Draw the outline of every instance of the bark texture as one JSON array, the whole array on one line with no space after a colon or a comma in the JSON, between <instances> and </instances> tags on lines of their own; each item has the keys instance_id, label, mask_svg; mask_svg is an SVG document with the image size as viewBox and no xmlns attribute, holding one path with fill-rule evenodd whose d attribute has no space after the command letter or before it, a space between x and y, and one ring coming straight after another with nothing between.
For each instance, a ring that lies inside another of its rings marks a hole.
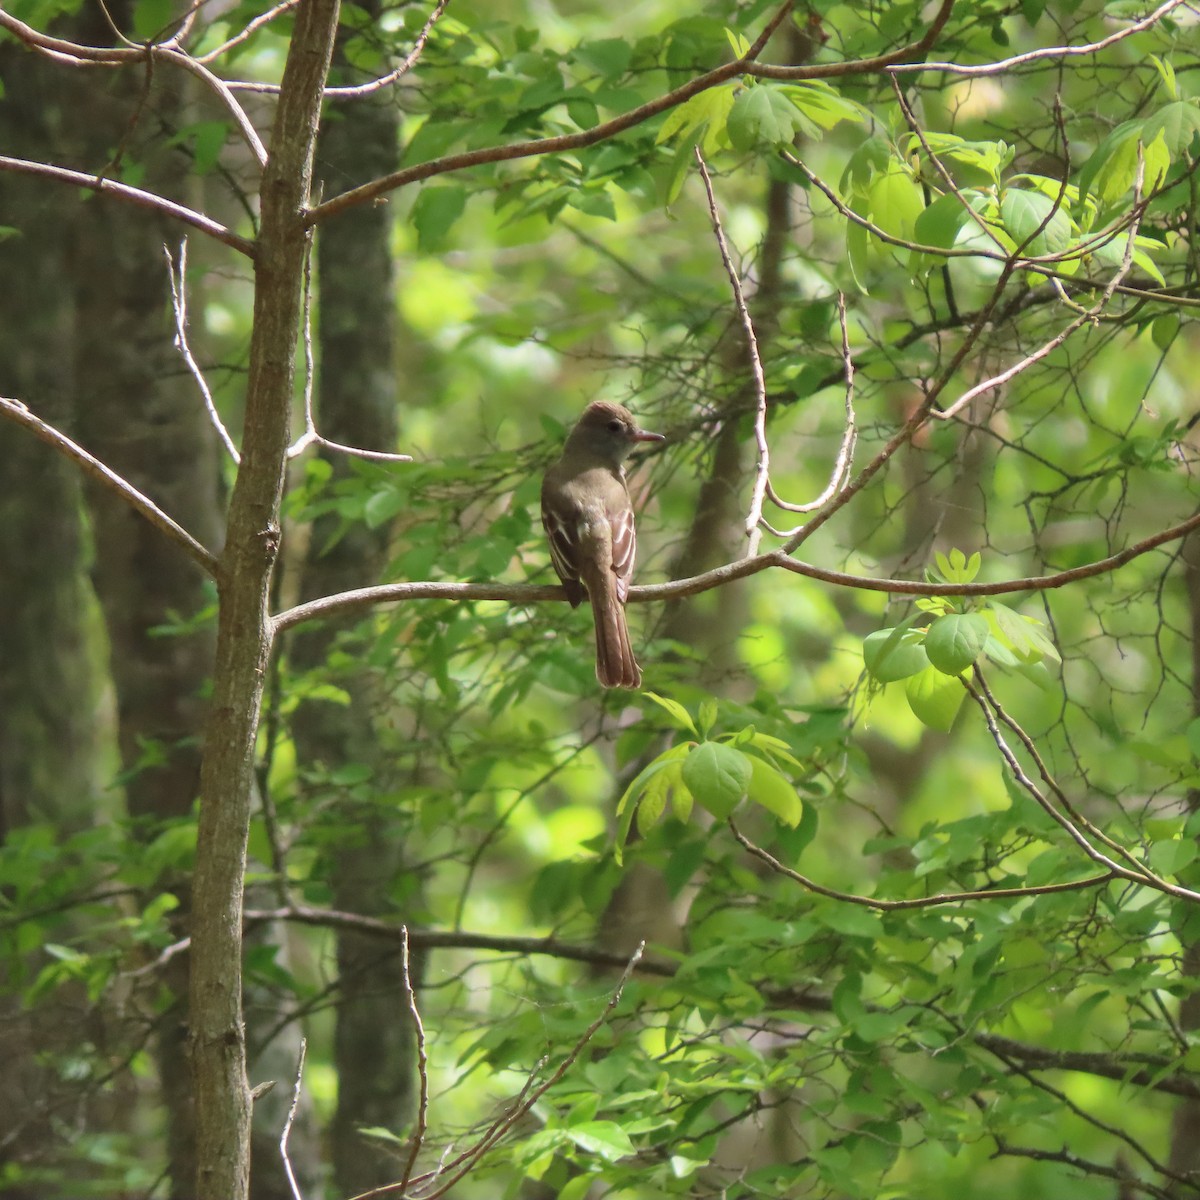
<instances>
[{"instance_id":1,"label":"bark texture","mask_svg":"<svg viewBox=\"0 0 1200 1200\"><path fill-rule=\"evenodd\" d=\"M0 841L8 841L31 823L48 822L65 837L94 823L106 801L105 782L112 764L111 721L103 695L103 637L87 574L89 556L78 471L15 423L0 420ZM68 1131L77 1123L102 1125L113 1117L112 1109L58 1069L62 1055L78 1056L89 1007L86 997L63 988L27 1009L19 997L23 964L17 957L0 965L0 1165L11 1169L6 1200L44 1200L45 1185L17 1183L23 1172L50 1168L68 1185L84 1186L86 1169L68 1166ZM16 399L59 428L71 429L71 351L74 327L62 230L76 204L67 192L0 174L0 221L14 231L0 240L0 279L27 283L0 287L0 395ZM9 43L0 47L0 74L8 91L0 110L0 141L11 154L37 158L60 133L70 102L55 86L55 71ZM32 954L25 961L34 970L42 963Z\"/></svg>"},{"instance_id":2,"label":"bark texture","mask_svg":"<svg viewBox=\"0 0 1200 1200\"><path fill-rule=\"evenodd\" d=\"M178 229L162 218L93 196L78 203L67 233L77 328L75 347L75 400L81 439L92 452L154 501L211 550L219 549L222 513L216 440L200 397L173 344L174 331L163 245L177 241ZM206 628L174 637L154 633L157 627L201 611L212 597L201 569L109 490L95 485L88 494L95 548L94 582L108 633L127 809L150 838L167 822L189 818L199 790L200 739L205 713L202 697L212 664L213 637ZM159 72L148 82L138 70L83 74L75 84L77 109L91 115L77 130L80 168L102 171L116 146L145 170L145 183L166 196L185 195L191 163L177 150L162 149L159 131L185 122L184 77L178 72ZM187 957L176 956L156 980L172 997L158 1019L155 1053L166 1123L166 1154L173 1199L192 1196L195 1167L194 1124L186 1049ZM176 936L184 936L189 908L189 891L183 879L164 879L181 902L171 917ZM81 40L100 44L111 36L98 11L86 13ZM119 26L132 27L132 4L119 4L109 9Z\"/></svg>"},{"instance_id":3,"label":"bark texture","mask_svg":"<svg viewBox=\"0 0 1200 1200\"><path fill-rule=\"evenodd\" d=\"M256 734L272 633L267 601L280 538L279 511L286 465L307 236L304 221L323 84L328 70L338 15L338 0L305 0L297 7L261 191L261 231L256 245L254 309L241 463L231 498L219 579L220 605L211 713L206 732L201 778L201 807L193 897L192 963L189 1014L196 1110L198 1196L242 1200L248 1195L251 1101L247 1079L242 1003L242 907Z\"/></svg>"}]
</instances>

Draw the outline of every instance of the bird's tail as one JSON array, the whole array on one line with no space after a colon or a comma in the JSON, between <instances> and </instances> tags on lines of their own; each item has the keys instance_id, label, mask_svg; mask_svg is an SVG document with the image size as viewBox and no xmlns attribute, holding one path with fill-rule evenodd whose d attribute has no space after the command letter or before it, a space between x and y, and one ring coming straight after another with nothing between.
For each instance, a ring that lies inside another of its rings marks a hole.
<instances>
[{"instance_id":1,"label":"bird's tail","mask_svg":"<svg viewBox=\"0 0 1200 1200\"><path fill-rule=\"evenodd\" d=\"M599 590L599 594L592 597L592 605L595 628L596 654L596 676L603 687L637 689L641 684L641 671L631 647L623 606L617 596L615 586Z\"/></svg>"}]
</instances>

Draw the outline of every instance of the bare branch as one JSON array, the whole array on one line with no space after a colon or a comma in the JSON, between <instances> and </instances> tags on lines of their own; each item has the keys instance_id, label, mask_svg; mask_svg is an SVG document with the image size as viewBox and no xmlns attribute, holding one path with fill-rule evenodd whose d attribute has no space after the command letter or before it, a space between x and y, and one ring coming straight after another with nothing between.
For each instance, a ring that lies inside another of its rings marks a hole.
<instances>
[{"instance_id":1,"label":"bare branch","mask_svg":"<svg viewBox=\"0 0 1200 1200\"><path fill-rule=\"evenodd\" d=\"M25 404L13 399L0 397L0 412L29 429L41 440L80 465L87 474L115 492L133 508L180 546L211 576L215 576L219 565L216 557L145 495L78 444L31 412Z\"/></svg>"},{"instance_id":2,"label":"bare branch","mask_svg":"<svg viewBox=\"0 0 1200 1200\"><path fill-rule=\"evenodd\" d=\"M243 139L250 150L260 170L266 166L267 151L252 122L228 85L200 62L181 51L164 51L156 51L156 56L163 57L199 78L216 94L232 117Z\"/></svg>"},{"instance_id":3,"label":"bare branch","mask_svg":"<svg viewBox=\"0 0 1200 1200\"><path fill-rule=\"evenodd\" d=\"M417 1117L410 1150L400 1182L400 1190L402 1194L406 1191L427 1132L429 1090L428 1063L423 1022L420 1015L411 973L409 936L407 927L402 927L402 977L406 1000L416 1033L419 1089Z\"/></svg>"},{"instance_id":4,"label":"bare branch","mask_svg":"<svg viewBox=\"0 0 1200 1200\"><path fill-rule=\"evenodd\" d=\"M1118 855L1134 863L1133 867L1121 865L1093 845L1076 814L1069 815L1050 801L1028 774L1002 734L993 711L994 701L990 703L972 683L964 677L963 685L980 708L992 739L1016 781L1067 834L1087 857L1113 874L1132 883L1151 888L1179 899L1200 903L1200 892L1171 883L1136 861L1123 847L1116 847ZM1031 742L1022 731L1022 743L1028 751ZM1110 840L1102 836L1097 839L1109 844ZM1088 834L1095 828L1087 823ZM1010 728L1016 728L1014 723L1008 721Z\"/></svg>"},{"instance_id":5,"label":"bare branch","mask_svg":"<svg viewBox=\"0 0 1200 1200\"><path fill-rule=\"evenodd\" d=\"M194 61L204 64L214 61L236 46L247 40L255 32L298 4L300 0L281 0L283 1L248 22L237 34L207 53L195 57ZM226 83L232 88L237 85Z\"/></svg>"},{"instance_id":6,"label":"bare branch","mask_svg":"<svg viewBox=\"0 0 1200 1200\"><path fill-rule=\"evenodd\" d=\"M306 1052L306 1039L301 1037L298 1060L292 1098L280 1139L280 1151L286 1175L294 1200L303 1200L290 1159L287 1146L290 1133L299 1104L303 1069Z\"/></svg>"},{"instance_id":7,"label":"bare branch","mask_svg":"<svg viewBox=\"0 0 1200 1200\"><path fill-rule=\"evenodd\" d=\"M1077 1072L1130 1083L1168 1094L1200 1098L1200 1084L1177 1063L1160 1056L1134 1052L1121 1053L1055 1050L982 1031L969 1031L967 1037L982 1048L1017 1058L1031 1069ZM474 949L486 952L544 954L566 960L615 969L628 966L625 957L603 949L545 939L499 936L459 930L411 930L407 930L411 946L429 950L443 948ZM357 914L299 906L274 910L248 910L243 914L248 924L286 920L335 928L351 928L393 943L402 943L404 926ZM761 991L774 1006L830 1012L830 997L814 991L789 989L783 993L763 984ZM636 967L642 973L669 979L677 973L679 963L666 959L643 958ZM188 938L168 946L154 962L127 974L142 976L159 968L168 960L189 949ZM1070 883L1035 890L1070 890L1075 886ZM521 1089L516 1102L523 1100L532 1085L532 1079ZM395 1193L398 1185L389 1185L390 1191L370 1193L376 1197ZM979 898L993 898L998 894L992 890ZM1077 886L1084 887L1090 881L1080 880ZM1035 889L1020 889L1024 894Z\"/></svg>"},{"instance_id":8,"label":"bare branch","mask_svg":"<svg viewBox=\"0 0 1200 1200\"><path fill-rule=\"evenodd\" d=\"M163 250L167 260L176 328L175 346L179 349L202 394L209 417L226 449L235 464L240 464L240 455L218 412L210 390L199 366L192 355L186 334L187 314L186 279L187 243L186 237L180 244L177 282L175 263L169 249L164 245Z\"/></svg>"},{"instance_id":9,"label":"bare branch","mask_svg":"<svg viewBox=\"0 0 1200 1200\"><path fill-rule=\"evenodd\" d=\"M140 207L164 214L191 226L253 259L255 255L255 244L203 214L153 193L99 176L92 175L45 163L0 155L0 170L11 171L51 179L116 197Z\"/></svg>"},{"instance_id":10,"label":"bare branch","mask_svg":"<svg viewBox=\"0 0 1200 1200\"><path fill-rule=\"evenodd\" d=\"M893 73L906 73L930 71L968 77L986 76L1003 73L1032 62L1091 56L1117 43L1152 27L1177 8L1183 6L1188 0L1167 0L1147 16L1098 41L1078 46L1046 47L1020 54L988 64L967 65L944 61L930 61L895 64L885 68Z\"/></svg>"},{"instance_id":11,"label":"bare branch","mask_svg":"<svg viewBox=\"0 0 1200 1200\"><path fill-rule=\"evenodd\" d=\"M402 463L413 461L411 455L363 449L339 443L326 438L317 431L314 417L313 398L315 382L315 362L312 333L312 243L315 230L310 228L304 269L302 326L305 368L305 376L303 402L304 408L305 431L287 450L288 460L297 457L310 446L316 445L329 450L372 461Z\"/></svg>"},{"instance_id":12,"label":"bare branch","mask_svg":"<svg viewBox=\"0 0 1200 1200\"><path fill-rule=\"evenodd\" d=\"M757 552L760 541L763 500L769 480L769 448L766 435L767 390L756 333L747 307L738 272L733 264L724 232L709 173L698 145L694 152L706 193L710 219L723 265L730 284L735 305L745 338L755 396L755 437L758 456L750 506L744 525L749 542L747 555L753 557Z\"/></svg>"},{"instance_id":13,"label":"bare branch","mask_svg":"<svg viewBox=\"0 0 1200 1200\"><path fill-rule=\"evenodd\" d=\"M434 8L417 37L412 48L400 65L386 75L364 84L353 86L325 88L325 97L354 98L366 95L391 85L409 72L418 60L433 29L450 0L438 0Z\"/></svg>"},{"instance_id":14,"label":"bare branch","mask_svg":"<svg viewBox=\"0 0 1200 1200\"><path fill-rule=\"evenodd\" d=\"M163 44L144 46L134 44L115 31L128 44L123 47L110 48L89 46L50 36L32 27L0 9L0 28L6 28L31 49L65 65L78 66L125 66L152 58L164 59L197 76L215 93L231 116L261 169L266 162L266 150L253 125L225 82L219 79L200 62L175 46L175 38Z\"/></svg>"},{"instance_id":15,"label":"bare branch","mask_svg":"<svg viewBox=\"0 0 1200 1200\"><path fill-rule=\"evenodd\" d=\"M779 497L768 478L767 496L774 505L785 511L801 513L817 511L843 487L853 465L853 457L857 442L857 426L854 405L854 384L855 372L849 340L844 292L837 293L837 307L841 340L841 352L845 385L845 423L841 445L827 487L815 500L802 504L794 504ZM781 531L767 526L770 532L779 537L788 538L795 536L802 527Z\"/></svg>"},{"instance_id":16,"label":"bare branch","mask_svg":"<svg viewBox=\"0 0 1200 1200\"><path fill-rule=\"evenodd\" d=\"M1051 574L1005 581L953 584L883 578L874 579L826 569L792 558L785 549L738 560L693 577L660 584L633 586L629 592L629 602L655 602L696 594L775 567L829 584L900 595L950 596L955 595L990 596L1019 592L1052 590L1085 579L1115 571L1136 558L1167 543L1177 541L1200 526L1200 512L1191 517L1103 559ZM493 583L416 582L381 585L347 591L295 606L275 616L276 633L312 619L325 619L380 604L425 599L473 601L496 600L524 604L546 601L567 601L566 593L560 586Z\"/></svg>"}]
</instances>

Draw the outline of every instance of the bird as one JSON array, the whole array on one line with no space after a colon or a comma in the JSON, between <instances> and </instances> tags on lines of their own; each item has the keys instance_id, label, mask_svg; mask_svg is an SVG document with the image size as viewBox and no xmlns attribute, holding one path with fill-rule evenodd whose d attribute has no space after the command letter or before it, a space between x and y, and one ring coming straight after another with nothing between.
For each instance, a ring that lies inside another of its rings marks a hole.
<instances>
[{"instance_id":1,"label":"bird","mask_svg":"<svg viewBox=\"0 0 1200 1200\"><path fill-rule=\"evenodd\" d=\"M573 608L589 598L595 626L596 676L603 688L640 688L642 674L630 644L624 610L635 558L636 534L633 507L625 481L624 461L638 443L663 442L665 436L642 429L628 409L611 401L596 401L588 405L567 438L560 458L546 471L541 487L541 514L549 545L551 561Z\"/></svg>"}]
</instances>

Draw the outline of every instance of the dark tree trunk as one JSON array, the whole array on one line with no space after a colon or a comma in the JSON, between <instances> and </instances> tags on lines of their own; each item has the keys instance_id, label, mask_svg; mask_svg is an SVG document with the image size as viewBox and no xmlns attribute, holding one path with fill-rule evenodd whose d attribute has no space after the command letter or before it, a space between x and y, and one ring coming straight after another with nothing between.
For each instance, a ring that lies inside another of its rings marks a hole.
<instances>
[{"instance_id":1,"label":"dark tree trunk","mask_svg":"<svg viewBox=\"0 0 1200 1200\"><path fill-rule=\"evenodd\" d=\"M105 799L105 776L112 766L111 719L103 705L103 640L87 573L88 558L78 471L57 454L12 422L0 421L0 842L32 822L49 822L65 837L93 823ZM22 401L45 420L69 430L73 331L62 234L76 201L64 192L48 196L36 184L0 175L0 214L14 232L0 240L0 277L10 282L0 289L0 395ZM78 1031L87 1007L70 989L59 990L27 1010L15 993L9 962L0 964L0 1161L17 1169L51 1168L67 1188L85 1177L68 1163L64 1115L101 1124L114 1115L106 1102L97 1102L55 1067L59 1055L80 1053ZM54 71L11 44L0 47L0 74L10 92L0 107L0 140L12 154L34 157L43 154L68 110L68 101L54 86ZM14 1183L4 1194L12 1200L43 1200L48 1185Z\"/></svg>"},{"instance_id":2,"label":"dark tree trunk","mask_svg":"<svg viewBox=\"0 0 1200 1200\"><path fill-rule=\"evenodd\" d=\"M96 197L77 204L66 232L77 324L74 360L75 402L80 439L97 456L155 502L210 549L218 550L222 517L216 440L199 395L175 348L164 245L178 242L178 229L161 219ZM106 488L94 487L88 492L95 547L94 581L107 626L128 810L149 837L165 822L190 818L199 790L200 736L204 718L203 692L211 670L214 639L209 630L162 636L155 629L201 611L213 596L199 567ZM148 92L142 71L88 72L71 81L78 110L90 114L77 128L79 162L83 169L105 170L114 147L145 169L147 183L166 195L183 196L190 165L180 153L156 147L160 130L183 123L182 74L158 71ZM187 957L173 957L157 980L173 998L159 1019L155 1048L167 1136L166 1154L173 1198L190 1197L195 1171L194 1123L186 1048ZM190 896L181 880L167 880L181 903L172 915L177 937L186 933ZM79 36L85 41L103 42L112 36L96 10L89 10ZM131 25L131 4L109 7L118 26Z\"/></svg>"},{"instance_id":3,"label":"dark tree trunk","mask_svg":"<svg viewBox=\"0 0 1200 1200\"><path fill-rule=\"evenodd\" d=\"M318 426L322 435L345 445L388 451L397 449L396 299L389 239L391 222L388 206L363 206L323 227L317 243L320 292ZM395 1179L395 1161L378 1153L357 1131L364 1125L399 1129L410 1116L414 1084L412 1025L405 1014L404 985L399 955L382 952L378 942L343 929L337 936L339 991L334 1041L339 1096L330 1140L335 1180L340 1193L356 1194ZM395 912L393 884L404 868L401 840L378 805L354 804L343 815L353 837L333 851L332 882L335 908L372 915ZM398 157L398 115L392 98L385 94L334 104L319 143L316 171L342 188L395 170ZM298 756L316 766L358 761L385 768L373 732L379 702L368 671L343 681L351 697L348 707L310 703L299 710L294 727ZM378 582L387 558L389 529L357 527L327 549L332 522L317 522L309 544L302 589L308 598ZM345 627L322 625L297 637L293 654L299 668L319 664ZM346 455L330 456L335 474L350 469Z\"/></svg>"}]
</instances>

